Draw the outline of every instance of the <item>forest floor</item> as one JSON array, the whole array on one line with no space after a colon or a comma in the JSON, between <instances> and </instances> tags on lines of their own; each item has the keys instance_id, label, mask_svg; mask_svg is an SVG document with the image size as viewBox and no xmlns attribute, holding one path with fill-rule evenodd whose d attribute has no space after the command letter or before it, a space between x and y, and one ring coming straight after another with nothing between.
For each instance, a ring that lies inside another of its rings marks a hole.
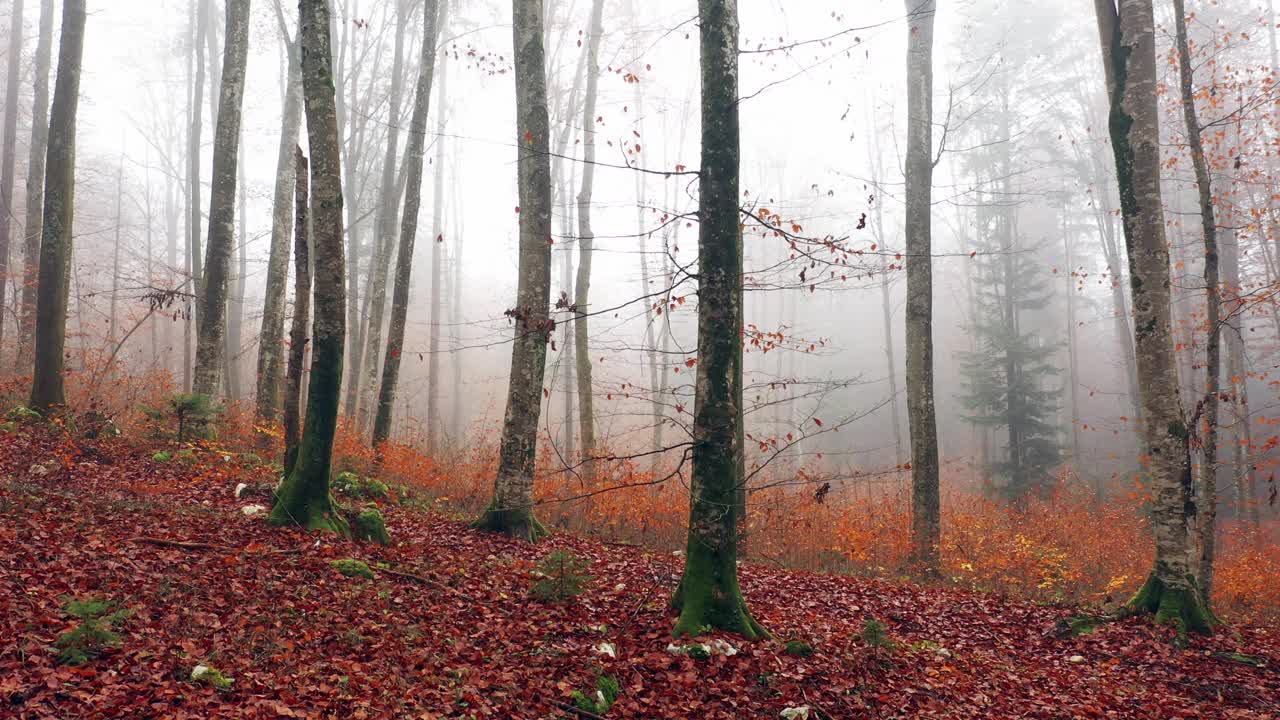
<instances>
[{"instance_id":1,"label":"forest floor","mask_svg":"<svg viewBox=\"0 0 1280 720\"><path fill-rule=\"evenodd\" d=\"M699 659L668 651L672 621L666 603L681 571L681 558L564 534L533 546L470 530L465 523L416 502L383 503L393 545L386 547L271 527L241 508L264 499L236 499L235 485L269 480L269 471L220 454L155 461L152 449L121 438L73 443L44 430L21 427L0 435L0 716L22 718L596 718L573 708L573 690L594 696L598 676L615 677L621 689L606 718L777 718L788 708L808 707L808 718L1280 718L1280 628L1231 626L1178 650L1173 631L1131 618L1078 637L1059 637L1054 627L1079 611L948 589L742 565L742 582L750 608L778 640L749 643L721 635L738 652ZM82 666L58 663L56 643L82 622L68 614L66 600L107 600L130 611L113 625L119 641ZM591 562L584 593L562 604L542 604L529 596L536 563L553 549L566 549ZM344 576L330 562L351 557L374 567L372 579ZM190 680L197 664L215 668L230 685ZM863 630L869 617L883 621L887 642L876 643ZM809 656L787 654L787 639L811 644Z\"/></svg>"}]
</instances>

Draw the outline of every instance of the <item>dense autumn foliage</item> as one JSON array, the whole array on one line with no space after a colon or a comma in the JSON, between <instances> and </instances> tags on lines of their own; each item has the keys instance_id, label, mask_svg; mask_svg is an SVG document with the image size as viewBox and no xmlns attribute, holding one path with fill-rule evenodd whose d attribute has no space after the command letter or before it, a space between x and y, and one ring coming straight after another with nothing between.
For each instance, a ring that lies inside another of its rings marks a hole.
<instances>
[{"instance_id":1,"label":"dense autumn foliage","mask_svg":"<svg viewBox=\"0 0 1280 720\"><path fill-rule=\"evenodd\" d=\"M671 622L665 605L681 566L670 554L563 533L535 546L469 530L408 487L383 506L395 542L388 548L271 528L259 517L245 517L231 487L271 479L270 467L224 446L195 448L184 462L152 460L156 445L125 437L86 441L56 428L22 427L0 435L0 699L9 718L280 717L544 718L580 716L568 699L603 673L618 678L621 691L608 717L776 718L787 707L808 706L814 717L1273 717L1280 708L1280 680L1271 668L1280 658L1274 627L1238 625L1181 651L1172 644L1173 631L1133 619L1072 638L1054 631L1074 610L971 591L781 569L762 563L743 564L743 585L759 617L778 637L703 660L667 652ZM122 641L85 666L58 665L51 648L75 623L61 609L67 597L110 599L131 612L117 627ZM529 601L534 563L552 549L568 549L591 562L583 594L570 602L548 605ZM1036 563L1023 556L1003 563L1010 577L1039 573L1058 562L1068 583L1078 559ZM652 495L655 510L671 490L651 489L599 496L593 514L624 497L636 502ZM465 490L470 481L420 466L415 474L431 487ZM188 679L194 666L215 666L230 685L223 690ZM330 561L364 559L374 571L371 579L344 577ZM1008 521L996 525L990 544L1022 543ZM398 473L423 460L397 449L385 459ZM862 628L871 617L882 621L887 642L873 646ZM977 569L999 553L974 549L974 583L991 574ZM825 508L794 520L815 525L842 514ZM952 531L950 543L964 545L982 533ZM787 653L787 640L810 644L813 654ZM658 539L665 528L633 529ZM776 529L755 526L762 543ZM593 649L610 642L614 658ZM975 503L973 521L990 515ZM1269 667L1243 664L1237 652ZM618 532L634 521L618 514Z\"/></svg>"}]
</instances>

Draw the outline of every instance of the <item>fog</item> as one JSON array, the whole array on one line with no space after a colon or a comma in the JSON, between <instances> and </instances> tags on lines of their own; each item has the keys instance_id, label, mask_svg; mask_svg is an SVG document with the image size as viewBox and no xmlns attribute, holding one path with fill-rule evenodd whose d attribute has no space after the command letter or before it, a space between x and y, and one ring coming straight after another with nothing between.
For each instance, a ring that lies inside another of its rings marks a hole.
<instances>
[{"instance_id":1,"label":"fog","mask_svg":"<svg viewBox=\"0 0 1280 720\"><path fill-rule=\"evenodd\" d=\"M1020 330L1041 353L1034 379L1059 457L1046 472L1102 492L1127 489L1138 461L1128 306L1115 304L1128 284L1107 243L1123 250L1095 21L1089 3L943 2L935 37L933 247L936 396L943 474L982 487L997 485L1006 429L967 399L991 375L982 328L1005 291L999 274L1017 266ZM747 464L772 471L894 479L909 456L903 377L903 179L907 21L901 2L824 3L741 0L741 181L744 211ZM652 398L661 403L662 445L686 441L692 416L696 328L698 74L696 8L694 2L613 0L606 3L595 128L585 130L577 85L590 4L582 0L550 0L546 10L551 143L555 157L552 297L573 296L572 271L578 264L576 208L584 132L595 131L598 149L592 210L595 243L589 312L598 444L621 456L654 450ZM452 449L498 441L510 358L519 224L510 7L500 2L453 0L440 34L430 127L395 435L419 442L429 430ZM67 344L80 349L121 345L118 361L135 372L166 371L180 388L185 382L182 304L152 313L144 297L151 288L189 288L186 167L193 4L185 0L90 2L78 127L75 245ZM358 242L360 317L368 317L366 294L387 129L407 127L422 31L421 3L407 3L400 113L388 114L397 5L393 0L334 0L339 95L346 97L342 162L354 164L355 185L343 187ZM296 7L254 1L242 134L243 205L237 208L232 288L234 400L251 401L264 294L286 60L279 19L295 33ZM1201 252L1194 187L1175 98L1167 97L1166 193L1184 390L1194 408L1203 351ZM1198 72L1245 85L1274 70L1274 24L1263 2L1241 0L1203 8L1191 34L1216 54L1199 57ZM1245 219L1270 191L1258 177L1275 167L1275 100L1242 94L1212 103L1205 123L1224 118L1221 154L1236 161L1228 203ZM572 316L561 309L549 351L541 425L555 455L573 466ZM1236 438L1274 405L1275 307L1259 301L1240 311L1252 405L1243 419L1223 421ZM1229 220L1245 292L1274 283L1275 209L1269 219ZM25 177L33 71L23 62L17 177ZM203 101L202 211L207 211L214 125L208 80ZM439 417L427 417L431 333L438 332ZM444 250L439 322L430 317L433 242ZM1221 460L1264 468L1270 446L1255 437L1250 452ZM33 52L38 9L28 0L23 53ZM224 11L212 0L210 26L220 49ZM1176 65L1160 62L1165 84L1176 89ZM12 320L19 300L14 281L4 311ZM1172 30L1160 27L1158 57L1168 50ZM15 241L8 267L21 268L21 243Z\"/></svg>"}]
</instances>

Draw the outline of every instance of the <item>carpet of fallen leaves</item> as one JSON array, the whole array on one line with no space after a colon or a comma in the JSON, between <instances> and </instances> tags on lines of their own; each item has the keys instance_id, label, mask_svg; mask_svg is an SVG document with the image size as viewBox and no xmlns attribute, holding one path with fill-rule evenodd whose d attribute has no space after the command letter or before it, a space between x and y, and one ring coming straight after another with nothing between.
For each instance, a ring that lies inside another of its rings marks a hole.
<instances>
[{"instance_id":1,"label":"carpet of fallen leaves","mask_svg":"<svg viewBox=\"0 0 1280 720\"><path fill-rule=\"evenodd\" d=\"M245 468L236 458L204 455L191 464L152 462L150 451L122 439L73 443L41 430L26 428L0 436L0 717L31 718L553 718L592 717L569 709L572 690L589 690L598 672L617 677L623 689L607 718L776 718L785 707L809 706L812 718L1175 718L1274 718L1280 716L1280 630L1233 626L1182 651L1173 645L1171 631L1134 620L1111 624L1080 638L1059 638L1052 630L1073 610L953 590L742 565L741 576L750 607L779 640L737 645L739 655L696 660L666 652L672 621L665 604L680 572L680 558L564 534L533 547L471 530L464 523L409 504L386 504L393 545L386 548L269 527L260 517L245 517L231 489L238 483L269 479L265 468ZM112 599L133 612L119 627L124 642L81 668L58 665L52 646L74 624L61 607L66 597ZM553 548L566 548L591 561L592 580L578 599L561 605L539 604L528 596L535 562ZM329 564L344 557L386 564L373 580L345 578ZM859 636L868 617L882 619L897 649L872 649ZM235 681L225 692L188 680L193 667L203 662ZM804 640L816 649L808 658L784 653L786 639ZM1258 657L1266 666L1252 667L1224 657L1236 651ZM593 651L602 641L616 645L616 659Z\"/></svg>"}]
</instances>

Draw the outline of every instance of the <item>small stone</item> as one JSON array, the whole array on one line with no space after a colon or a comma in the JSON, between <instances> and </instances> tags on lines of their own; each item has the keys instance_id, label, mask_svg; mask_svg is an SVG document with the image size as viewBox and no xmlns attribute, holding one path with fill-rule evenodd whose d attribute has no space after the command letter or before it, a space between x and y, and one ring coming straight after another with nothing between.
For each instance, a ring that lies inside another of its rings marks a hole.
<instances>
[{"instance_id":1,"label":"small stone","mask_svg":"<svg viewBox=\"0 0 1280 720\"><path fill-rule=\"evenodd\" d=\"M783 709L780 713L780 717L784 720L809 720L810 716L810 710L809 706L799 706Z\"/></svg>"},{"instance_id":2,"label":"small stone","mask_svg":"<svg viewBox=\"0 0 1280 720\"><path fill-rule=\"evenodd\" d=\"M253 517L258 515L267 511L266 506L255 504L242 507L240 512L247 517Z\"/></svg>"},{"instance_id":3,"label":"small stone","mask_svg":"<svg viewBox=\"0 0 1280 720\"><path fill-rule=\"evenodd\" d=\"M247 488L247 484L242 482L236 485L234 492L234 497L239 499Z\"/></svg>"},{"instance_id":4,"label":"small stone","mask_svg":"<svg viewBox=\"0 0 1280 720\"><path fill-rule=\"evenodd\" d=\"M939 656L945 658L951 658L954 654L946 648L940 647L935 650L935 653Z\"/></svg>"},{"instance_id":5,"label":"small stone","mask_svg":"<svg viewBox=\"0 0 1280 720\"><path fill-rule=\"evenodd\" d=\"M29 473L38 477L44 477L49 473L49 469L43 465L39 464L32 464L29 469Z\"/></svg>"},{"instance_id":6,"label":"small stone","mask_svg":"<svg viewBox=\"0 0 1280 720\"><path fill-rule=\"evenodd\" d=\"M603 642L595 646L594 650L597 654L604 655L611 658L617 658L616 647L613 643Z\"/></svg>"},{"instance_id":7,"label":"small stone","mask_svg":"<svg viewBox=\"0 0 1280 720\"><path fill-rule=\"evenodd\" d=\"M1086 659L1080 655L1073 655L1068 658L1068 662L1075 664L1083 663Z\"/></svg>"}]
</instances>

